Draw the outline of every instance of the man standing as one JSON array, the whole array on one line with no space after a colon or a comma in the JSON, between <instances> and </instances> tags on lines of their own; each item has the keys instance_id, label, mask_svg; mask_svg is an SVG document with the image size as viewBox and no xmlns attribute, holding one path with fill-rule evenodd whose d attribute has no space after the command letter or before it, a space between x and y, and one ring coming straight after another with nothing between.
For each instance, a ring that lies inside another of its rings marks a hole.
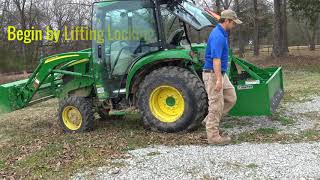
<instances>
[{"instance_id":1,"label":"man standing","mask_svg":"<svg viewBox=\"0 0 320 180\"><path fill-rule=\"evenodd\" d=\"M226 74L228 66L228 31L234 28L236 24L243 24L238 18L235 12L231 10L226 10L221 13L221 18L218 25L213 29L209 37L206 50L205 59L205 63L203 69L203 78L206 89L208 95L209 105L209 109L208 114L204 121L206 127L208 143L210 144L223 145L231 143L231 138L228 136L221 136L219 132L219 125L222 114L228 113L235 104L237 99L235 90L228 77Z\"/></svg>"}]
</instances>

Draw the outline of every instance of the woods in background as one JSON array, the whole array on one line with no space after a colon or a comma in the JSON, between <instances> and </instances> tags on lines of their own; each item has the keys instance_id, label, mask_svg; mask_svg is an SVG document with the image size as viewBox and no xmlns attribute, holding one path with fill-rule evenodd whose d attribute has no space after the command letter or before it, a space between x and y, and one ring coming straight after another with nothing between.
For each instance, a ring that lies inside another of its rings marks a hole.
<instances>
[{"instance_id":1,"label":"woods in background","mask_svg":"<svg viewBox=\"0 0 320 180\"><path fill-rule=\"evenodd\" d=\"M292 14L293 17L300 22L300 27L306 36L308 40L308 42L310 46L310 50L315 50L317 32L319 32L320 24L319 26L320 18L320 0L309 0L305 1L299 0L289 0L289 6L291 10Z\"/></svg>"},{"instance_id":2,"label":"woods in background","mask_svg":"<svg viewBox=\"0 0 320 180\"><path fill-rule=\"evenodd\" d=\"M91 42L79 41L65 41L62 35L57 43L41 41L34 41L29 44L25 44L20 41L8 41L7 32L7 26L13 26L18 29L25 30L36 29L45 31L46 26L52 29L62 29L66 26L70 27L75 26L90 26L91 22L91 5L95 0L16 0L0 0L0 25L1 29L0 56L1 57L0 64L0 73L11 71L15 72L24 70L29 71L33 70L39 62L39 58L52 54L88 48L90 47Z\"/></svg>"},{"instance_id":3,"label":"woods in background","mask_svg":"<svg viewBox=\"0 0 320 180\"><path fill-rule=\"evenodd\" d=\"M231 45L237 49L240 56L244 54L244 49L248 46L253 46L253 55L259 55L259 49L260 45L273 45L272 51L272 55L277 57L286 56L288 55L288 46L303 45L309 46L310 50L315 50L315 45L320 42L320 19L319 21L320 13L320 0L252 0L200 0L200 3L203 7L204 1L210 3L212 9L216 12L221 12L223 9L230 8L236 11L245 24L241 26L234 32L232 32L233 38L234 43Z\"/></svg>"},{"instance_id":4,"label":"woods in background","mask_svg":"<svg viewBox=\"0 0 320 180\"><path fill-rule=\"evenodd\" d=\"M224 9L233 9L245 23L231 33L230 44L240 56L243 56L248 48L252 49L255 56L259 55L261 45L268 45L273 46L271 55L278 57L288 55L288 46L301 45L308 45L312 51L320 41L320 0L218 0L197 0L195 1L199 6L208 7L219 13ZM7 34L7 26L14 26L22 30L31 29L31 28L43 30L47 27L54 29L62 29L66 26L70 27L75 26L90 26L91 22L91 5L95 0L0 0L0 25L1 29L0 34L0 73L24 71L32 71L39 62L39 58L53 54L84 49L91 46L91 41L66 41L64 37L60 36L58 43L42 41L34 41L30 44L26 44L16 41L8 41ZM192 42L205 42L211 29L207 28L202 32L190 31Z\"/></svg>"}]
</instances>

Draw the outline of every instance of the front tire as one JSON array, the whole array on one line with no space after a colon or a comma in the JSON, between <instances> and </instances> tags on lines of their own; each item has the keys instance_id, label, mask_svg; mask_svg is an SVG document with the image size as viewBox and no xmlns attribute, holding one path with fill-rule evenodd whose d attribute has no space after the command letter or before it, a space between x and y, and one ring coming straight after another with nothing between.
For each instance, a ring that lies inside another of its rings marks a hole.
<instances>
[{"instance_id":1,"label":"front tire","mask_svg":"<svg viewBox=\"0 0 320 180\"><path fill-rule=\"evenodd\" d=\"M58 115L59 123L62 128L65 132L72 133L86 132L92 129L94 122L94 114L93 107L91 99L83 97L70 97L61 101L59 105Z\"/></svg>"},{"instance_id":2,"label":"front tire","mask_svg":"<svg viewBox=\"0 0 320 180\"><path fill-rule=\"evenodd\" d=\"M169 133L184 131L189 131L197 129L201 124L201 122L205 116L208 108L207 95L203 84L199 77L192 73L188 70L183 68L172 66L168 66L155 70L148 75L140 85L138 93L138 107L143 118L144 126L154 131L168 132Z\"/></svg>"}]
</instances>

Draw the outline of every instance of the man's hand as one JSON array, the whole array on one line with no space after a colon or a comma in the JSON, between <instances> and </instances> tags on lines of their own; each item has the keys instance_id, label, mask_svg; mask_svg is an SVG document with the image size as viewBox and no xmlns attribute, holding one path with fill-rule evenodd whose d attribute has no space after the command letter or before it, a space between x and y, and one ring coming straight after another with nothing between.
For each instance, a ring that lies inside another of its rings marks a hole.
<instances>
[{"instance_id":1,"label":"man's hand","mask_svg":"<svg viewBox=\"0 0 320 180\"><path fill-rule=\"evenodd\" d=\"M222 81L221 80L217 80L216 82L215 89L216 92L220 92L222 88Z\"/></svg>"}]
</instances>

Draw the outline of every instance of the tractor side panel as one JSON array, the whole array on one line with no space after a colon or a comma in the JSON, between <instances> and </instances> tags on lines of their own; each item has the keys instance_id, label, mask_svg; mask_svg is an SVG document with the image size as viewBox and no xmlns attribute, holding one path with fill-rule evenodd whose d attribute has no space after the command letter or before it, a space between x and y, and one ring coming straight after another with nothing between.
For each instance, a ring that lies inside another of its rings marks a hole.
<instances>
[{"instance_id":1,"label":"tractor side panel","mask_svg":"<svg viewBox=\"0 0 320 180\"><path fill-rule=\"evenodd\" d=\"M83 77L74 77L74 78L66 83L63 84L57 91L57 97L59 97L59 99L63 99L67 97L68 97L69 94L76 94L77 96L86 97L90 95L91 94L94 82L95 81L91 78Z\"/></svg>"},{"instance_id":2,"label":"tractor side panel","mask_svg":"<svg viewBox=\"0 0 320 180\"><path fill-rule=\"evenodd\" d=\"M84 76L82 77L80 76L64 75L63 80L62 86L57 90L57 95L55 95L61 99L62 99L66 97L71 93L75 93L79 96L85 97L89 95L92 91L92 90L94 83L94 79L89 77ZM89 75L93 73L91 72L90 68L90 64L91 62L89 58L86 58L66 64L61 68L71 72L77 73L85 75Z\"/></svg>"}]
</instances>

